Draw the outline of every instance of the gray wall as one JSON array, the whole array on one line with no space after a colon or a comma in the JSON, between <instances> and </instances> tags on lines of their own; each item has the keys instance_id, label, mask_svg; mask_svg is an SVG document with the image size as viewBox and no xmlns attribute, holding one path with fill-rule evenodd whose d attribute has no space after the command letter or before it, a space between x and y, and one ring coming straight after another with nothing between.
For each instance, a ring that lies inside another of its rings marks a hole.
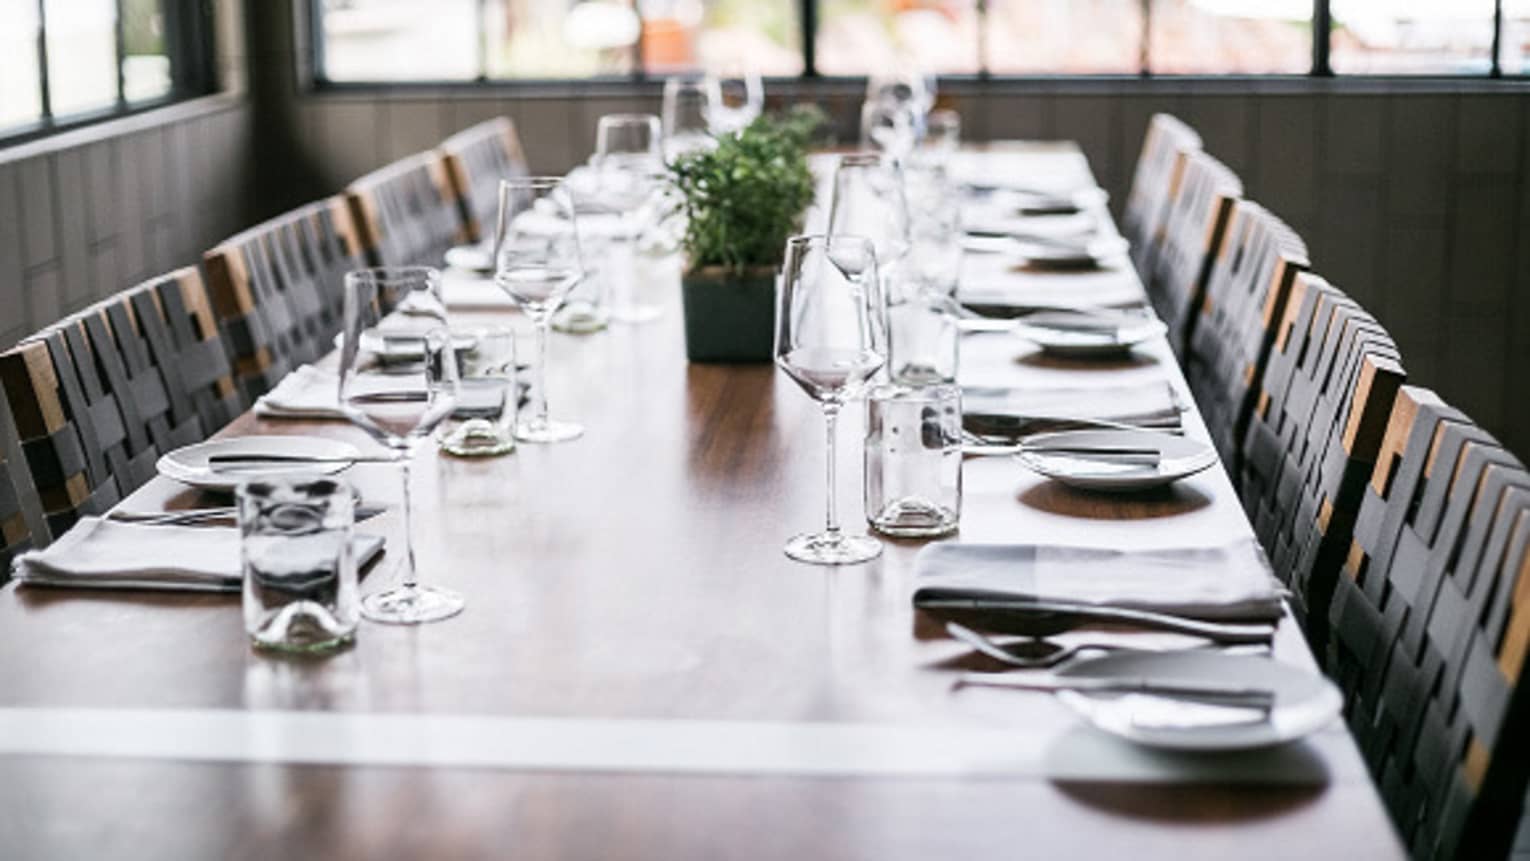
<instances>
[{"instance_id":1,"label":"gray wall","mask_svg":"<svg viewBox=\"0 0 1530 861\"><path fill-rule=\"evenodd\" d=\"M249 106L241 99L218 99L189 115L122 134L114 134L12 160L0 150L0 348L92 302L166 271L197 261L206 248L240 227L246 218L244 185L251 124Z\"/></svg>"},{"instance_id":2,"label":"gray wall","mask_svg":"<svg viewBox=\"0 0 1530 861\"><path fill-rule=\"evenodd\" d=\"M0 149L0 349L90 303L166 271L198 261L203 250L249 221L253 110L245 92L246 73L245 18L242 0L212 0L215 17L215 56L222 93Z\"/></svg>"}]
</instances>

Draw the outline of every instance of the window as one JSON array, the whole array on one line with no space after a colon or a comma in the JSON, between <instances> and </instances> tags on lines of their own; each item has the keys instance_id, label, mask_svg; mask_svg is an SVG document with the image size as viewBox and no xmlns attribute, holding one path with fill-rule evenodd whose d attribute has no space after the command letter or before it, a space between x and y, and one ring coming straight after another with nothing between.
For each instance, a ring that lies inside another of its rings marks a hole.
<instances>
[{"instance_id":1,"label":"window","mask_svg":"<svg viewBox=\"0 0 1530 861\"><path fill-rule=\"evenodd\" d=\"M1500 63L1503 73L1509 75L1530 75L1530 0L1503 0L1503 30L1500 46Z\"/></svg>"},{"instance_id":2,"label":"window","mask_svg":"<svg viewBox=\"0 0 1530 861\"><path fill-rule=\"evenodd\" d=\"M1306 74L1312 66L1312 0L1153 0L1150 11L1149 57L1151 70L1157 73L1190 74L1242 73L1247 74Z\"/></svg>"},{"instance_id":3,"label":"window","mask_svg":"<svg viewBox=\"0 0 1530 861\"><path fill-rule=\"evenodd\" d=\"M1367 75L1524 75L1530 67L1530 0L432 0L426 14L417 0L308 0L315 13L317 82L634 79L698 70L732 73L751 70L766 76L859 76L902 65L945 75ZM1494 32L1501 6L1502 32Z\"/></svg>"},{"instance_id":4,"label":"window","mask_svg":"<svg viewBox=\"0 0 1530 861\"><path fill-rule=\"evenodd\" d=\"M1494 0L1332 0L1333 30L1331 40L1332 62L1335 72L1369 74L1486 74L1491 70L1494 29Z\"/></svg>"},{"instance_id":5,"label":"window","mask_svg":"<svg viewBox=\"0 0 1530 861\"><path fill-rule=\"evenodd\" d=\"M203 14L201 0L0 0L0 141L29 137L89 120L208 91L212 81L205 62L196 59L211 49L202 37L209 29L197 19Z\"/></svg>"}]
</instances>

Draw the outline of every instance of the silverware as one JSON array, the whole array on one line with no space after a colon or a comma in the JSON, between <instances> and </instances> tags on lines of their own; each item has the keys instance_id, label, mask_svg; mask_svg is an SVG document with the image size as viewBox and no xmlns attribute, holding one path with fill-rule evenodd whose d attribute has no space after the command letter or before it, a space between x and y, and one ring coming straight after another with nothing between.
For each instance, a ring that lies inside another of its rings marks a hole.
<instances>
[{"instance_id":1,"label":"silverware","mask_svg":"<svg viewBox=\"0 0 1530 861\"><path fill-rule=\"evenodd\" d=\"M1043 638L1028 638L1017 643L1002 645L967 627L955 622L947 622L946 629L951 636L969 646L974 650L1006 665L1023 669L1045 669L1057 666L1084 652L1095 651L1139 651L1133 648L1111 643L1091 643L1085 642L1066 644Z\"/></svg>"},{"instance_id":2,"label":"silverware","mask_svg":"<svg viewBox=\"0 0 1530 861\"><path fill-rule=\"evenodd\" d=\"M1116 625L1192 635L1220 644L1268 644L1274 637L1274 624L1213 622L1158 612L1106 605L1000 597L975 597L946 593L937 588L926 587L914 598L916 607L947 622L955 621L968 627L991 632L1041 637L1095 624Z\"/></svg>"},{"instance_id":3,"label":"silverware","mask_svg":"<svg viewBox=\"0 0 1530 861\"><path fill-rule=\"evenodd\" d=\"M230 453L209 455L208 466L229 466L271 464L320 464L343 463L395 463L401 459L396 455L319 456L272 453Z\"/></svg>"},{"instance_id":4,"label":"silverware","mask_svg":"<svg viewBox=\"0 0 1530 861\"><path fill-rule=\"evenodd\" d=\"M1275 706L1275 692L1268 688L1198 680L1158 680L1136 677L1061 677L1046 675L1035 678L977 673L966 673L959 680L958 685L994 687L1045 692L1074 691L1084 693L1105 693L1138 694L1232 707L1251 708L1267 712Z\"/></svg>"},{"instance_id":5,"label":"silverware","mask_svg":"<svg viewBox=\"0 0 1530 861\"><path fill-rule=\"evenodd\" d=\"M1034 445L1021 442L1017 452L1031 454L1070 457L1079 459L1117 461L1146 465L1157 465L1162 460L1162 454L1157 448L1119 446Z\"/></svg>"},{"instance_id":6,"label":"silverware","mask_svg":"<svg viewBox=\"0 0 1530 861\"><path fill-rule=\"evenodd\" d=\"M164 526L181 526L212 525L222 521L233 521L237 516L237 510L232 506L222 506L159 512L139 512L116 510L109 512L105 517L110 520L141 525ZM385 506L364 505L354 508L354 518L356 522L368 520L386 511Z\"/></svg>"}]
</instances>

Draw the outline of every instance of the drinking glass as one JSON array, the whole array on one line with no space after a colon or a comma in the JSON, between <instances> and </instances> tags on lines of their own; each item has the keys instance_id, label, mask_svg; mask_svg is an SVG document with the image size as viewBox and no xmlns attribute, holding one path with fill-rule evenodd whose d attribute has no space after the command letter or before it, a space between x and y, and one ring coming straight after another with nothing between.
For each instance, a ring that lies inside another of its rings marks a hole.
<instances>
[{"instance_id":1,"label":"drinking glass","mask_svg":"<svg viewBox=\"0 0 1530 861\"><path fill-rule=\"evenodd\" d=\"M937 93L937 82L935 76L907 69L868 75L866 101L889 102L908 104L921 120L934 106Z\"/></svg>"},{"instance_id":2,"label":"drinking glass","mask_svg":"<svg viewBox=\"0 0 1530 861\"><path fill-rule=\"evenodd\" d=\"M842 156L836 169L829 219L829 233L856 235L870 239L875 250L878 265L884 275L896 269L910 249L909 215L901 172L896 160L886 155L874 153L859 153Z\"/></svg>"},{"instance_id":3,"label":"drinking glass","mask_svg":"<svg viewBox=\"0 0 1530 861\"><path fill-rule=\"evenodd\" d=\"M961 470L961 414L960 387L953 385L918 386L888 385L872 390L867 399L864 494L866 517L874 530L899 537L929 537L953 533L958 527L962 495Z\"/></svg>"},{"instance_id":4,"label":"drinking glass","mask_svg":"<svg viewBox=\"0 0 1530 861\"><path fill-rule=\"evenodd\" d=\"M863 105L861 117L861 139L864 146L887 154L900 161L906 159L915 146L917 120L911 107L907 104L888 101L867 100Z\"/></svg>"},{"instance_id":5,"label":"drinking glass","mask_svg":"<svg viewBox=\"0 0 1530 861\"><path fill-rule=\"evenodd\" d=\"M919 153L920 160L937 165L945 165L959 147L961 135L961 117L956 111L948 109L930 111L926 119L924 137L921 143Z\"/></svg>"},{"instance_id":6,"label":"drinking glass","mask_svg":"<svg viewBox=\"0 0 1530 861\"><path fill-rule=\"evenodd\" d=\"M348 419L400 455L405 550L399 586L363 598L362 613L374 621L405 624L429 622L455 615L463 609L463 598L453 591L419 585L413 538L410 465L423 440L455 410L459 392L459 376L453 340L448 330L439 271L421 266L356 270L345 275L339 390L339 401ZM381 393L365 379L386 366L391 385ZM393 314L395 309L407 310L407 314Z\"/></svg>"},{"instance_id":7,"label":"drinking glass","mask_svg":"<svg viewBox=\"0 0 1530 861\"><path fill-rule=\"evenodd\" d=\"M960 333L957 318L952 312L952 301L949 296L920 288L908 272L900 279L905 283L894 283L891 288L901 291L901 295L889 299L887 311L889 330L888 375L893 381L913 385L955 382L958 370Z\"/></svg>"},{"instance_id":8,"label":"drinking glass","mask_svg":"<svg viewBox=\"0 0 1530 861\"><path fill-rule=\"evenodd\" d=\"M351 542L353 523L353 494L346 483L327 478L272 479L246 481L236 491L243 579L242 604L246 630L255 647L279 651L322 652L350 643L360 620L357 565Z\"/></svg>"},{"instance_id":9,"label":"drinking glass","mask_svg":"<svg viewBox=\"0 0 1530 861\"><path fill-rule=\"evenodd\" d=\"M671 161L689 152L715 147L716 139L712 136L709 123L710 103L707 81L700 77L672 77L666 80L663 91L662 116L663 147L666 161Z\"/></svg>"},{"instance_id":10,"label":"drinking glass","mask_svg":"<svg viewBox=\"0 0 1530 861\"><path fill-rule=\"evenodd\" d=\"M529 442L561 442L582 436L582 425L549 418L546 391L547 339L553 315L584 274L575 211L571 197L558 178L534 177L502 180L499 189L499 208L494 241L496 269L495 283L510 296L536 326L537 352L529 416L516 422L516 439Z\"/></svg>"},{"instance_id":11,"label":"drinking glass","mask_svg":"<svg viewBox=\"0 0 1530 861\"><path fill-rule=\"evenodd\" d=\"M826 514L824 531L793 536L784 548L792 559L819 564L849 564L873 559L881 553L881 544L865 535L845 535L838 525L836 498L836 420L841 409L885 363L887 346L886 322L874 248L867 238L842 235L795 236L787 242L777 313L777 326L774 350L776 364L810 396L822 404L827 430Z\"/></svg>"},{"instance_id":12,"label":"drinking glass","mask_svg":"<svg viewBox=\"0 0 1530 861\"><path fill-rule=\"evenodd\" d=\"M597 150L592 159L603 202L618 211L621 225L611 249L615 258L606 260L613 296L611 315L613 319L631 323L646 322L659 318L661 310L658 304L639 301L633 247L644 229L644 220L652 218L654 214L649 204L659 188L663 165L661 122L658 117L645 114L614 114L601 117L597 129Z\"/></svg>"},{"instance_id":13,"label":"drinking glass","mask_svg":"<svg viewBox=\"0 0 1530 861\"><path fill-rule=\"evenodd\" d=\"M708 112L709 126L715 135L735 134L747 127L764 112L764 90L761 77L755 71L736 75L723 75L709 74L705 81L708 94Z\"/></svg>"},{"instance_id":14,"label":"drinking glass","mask_svg":"<svg viewBox=\"0 0 1530 861\"><path fill-rule=\"evenodd\" d=\"M462 457L490 457L509 453L515 449L514 427L519 394L516 375L515 332L507 326L485 326L464 333L473 346L459 355L461 380L459 401L454 418L460 420L453 426L443 425L444 433L439 444L444 451Z\"/></svg>"}]
</instances>

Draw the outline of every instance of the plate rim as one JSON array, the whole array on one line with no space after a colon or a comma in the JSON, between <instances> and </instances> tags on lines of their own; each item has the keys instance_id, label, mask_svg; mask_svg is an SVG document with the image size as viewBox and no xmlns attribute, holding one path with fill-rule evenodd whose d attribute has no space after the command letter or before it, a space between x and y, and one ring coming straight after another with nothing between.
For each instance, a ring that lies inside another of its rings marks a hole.
<instances>
[{"instance_id":1,"label":"plate rim","mask_svg":"<svg viewBox=\"0 0 1530 861\"><path fill-rule=\"evenodd\" d=\"M1056 697L1088 724L1100 731L1141 746L1160 750L1186 752L1226 752L1259 750L1288 744L1322 731L1332 724L1343 711L1343 696L1331 680L1318 670L1308 676L1318 683L1313 699L1322 706L1309 727L1283 730L1276 724L1266 722L1270 729L1266 738L1239 741L1235 738L1202 737L1195 741L1196 730L1153 730L1121 729L1101 722L1094 717L1093 710L1082 704L1093 699L1086 694L1075 691L1057 691ZM1301 669L1269 656L1258 656L1206 650L1170 650L1146 655L1148 659L1193 655L1214 660L1263 661L1283 672L1301 673ZM1053 672L1060 677L1083 677L1074 672L1077 668L1121 658L1123 653L1108 653L1094 657L1071 661Z\"/></svg>"},{"instance_id":2,"label":"plate rim","mask_svg":"<svg viewBox=\"0 0 1530 861\"><path fill-rule=\"evenodd\" d=\"M196 468L176 462L175 456L188 450L210 446L251 440L294 439L322 442L347 449L346 457L362 458L365 454L355 445L347 441L313 434L253 434L243 436L223 438L212 438L178 447L160 455L155 465L157 475L199 489L230 490L246 480L273 474L297 474L300 470L282 470L266 473L252 471L247 475L235 476L222 476L210 470L204 475L192 474ZM313 472L325 475L335 475L352 468L356 461L314 466Z\"/></svg>"}]
</instances>

